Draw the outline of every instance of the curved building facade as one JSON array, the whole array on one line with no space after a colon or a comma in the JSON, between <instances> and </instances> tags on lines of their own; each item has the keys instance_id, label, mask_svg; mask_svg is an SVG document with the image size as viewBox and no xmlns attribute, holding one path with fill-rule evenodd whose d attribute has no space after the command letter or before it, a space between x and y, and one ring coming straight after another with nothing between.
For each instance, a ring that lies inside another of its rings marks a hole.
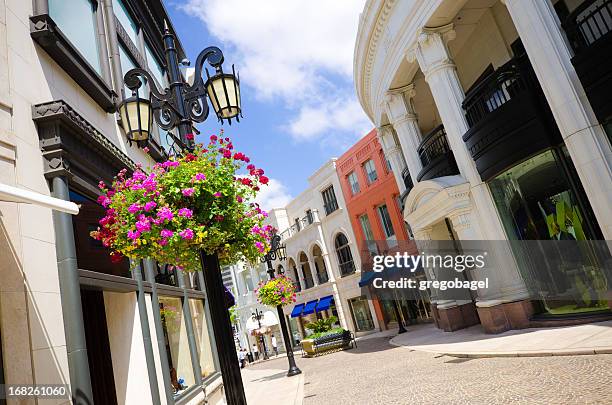
<instances>
[{"instance_id":1,"label":"curved building facade","mask_svg":"<svg viewBox=\"0 0 612 405\"><path fill-rule=\"evenodd\" d=\"M553 240L557 239L588 240L612 239L612 110L607 94L612 90L612 63L609 57L612 41L612 0L447 0L418 1L368 0L360 18L354 57L354 76L359 102L378 130L378 136L394 173L403 173L397 180L403 207L403 217L417 240ZM471 301L447 301L435 303L438 325L445 330L454 330L479 321L489 333L528 326L542 316L555 325L560 316L575 316L579 311L605 315L610 310L605 299L558 304L530 297L518 252L507 247L511 259L496 271L492 289L480 290Z\"/></svg>"}]
</instances>

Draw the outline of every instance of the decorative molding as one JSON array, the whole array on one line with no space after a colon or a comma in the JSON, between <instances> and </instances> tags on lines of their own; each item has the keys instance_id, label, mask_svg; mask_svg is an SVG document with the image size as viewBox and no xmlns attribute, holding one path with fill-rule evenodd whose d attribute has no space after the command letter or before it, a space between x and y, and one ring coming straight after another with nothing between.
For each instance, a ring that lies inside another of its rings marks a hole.
<instances>
[{"instance_id":1,"label":"decorative molding","mask_svg":"<svg viewBox=\"0 0 612 405\"><path fill-rule=\"evenodd\" d=\"M67 176L89 190L94 190L97 186L98 180L102 179L110 182L119 170L125 168L132 172L136 166L134 162L106 137L96 129L63 100L57 100L51 102L35 105L32 110L33 121L37 124L40 145L45 163L45 177L50 178L57 176Z\"/></svg>"},{"instance_id":2,"label":"decorative molding","mask_svg":"<svg viewBox=\"0 0 612 405\"><path fill-rule=\"evenodd\" d=\"M52 59L98 104L106 111L110 113L115 112L116 106L117 95L97 72L85 59L81 54L67 38L48 14L30 16L30 34L34 41L51 56Z\"/></svg>"},{"instance_id":3,"label":"decorative molding","mask_svg":"<svg viewBox=\"0 0 612 405\"><path fill-rule=\"evenodd\" d=\"M425 27L420 29L417 33L417 39L415 44L408 52L406 58L411 63L417 61L427 80L430 75L439 70L448 67L454 68L455 64L450 58L447 43L456 38L456 33L454 29L454 24L451 23L444 26L433 28Z\"/></svg>"},{"instance_id":4,"label":"decorative molding","mask_svg":"<svg viewBox=\"0 0 612 405\"><path fill-rule=\"evenodd\" d=\"M122 25L116 15L114 18L117 35L122 44L123 44L130 55L136 62L139 68L146 69L147 65L144 58Z\"/></svg>"}]
</instances>

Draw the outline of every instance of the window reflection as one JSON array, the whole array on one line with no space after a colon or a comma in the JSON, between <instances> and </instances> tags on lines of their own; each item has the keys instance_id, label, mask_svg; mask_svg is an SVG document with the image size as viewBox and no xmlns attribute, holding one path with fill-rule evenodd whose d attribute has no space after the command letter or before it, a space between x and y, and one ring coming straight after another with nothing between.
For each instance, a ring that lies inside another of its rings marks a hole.
<instances>
[{"instance_id":1,"label":"window reflection","mask_svg":"<svg viewBox=\"0 0 612 405\"><path fill-rule=\"evenodd\" d=\"M175 395L178 396L189 387L195 384L195 379L193 371L186 327L182 307L182 302L180 298L170 297L159 297L160 312L162 319L162 326L164 334L166 347L166 352L170 369L170 374L172 389Z\"/></svg>"},{"instance_id":2,"label":"window reflection","mask_svg":"<svg viewBox=\"0 0 612 405\"><path fill-rule=\"evenodd\" d=\"M211 375L215 370L215 366L213 356L213 352L209 335L209 330L204 310L204 304L202 300L196 299L189 299L189 303L192 316L197 350L203 379Z\"/></svg>"}]
</instances>

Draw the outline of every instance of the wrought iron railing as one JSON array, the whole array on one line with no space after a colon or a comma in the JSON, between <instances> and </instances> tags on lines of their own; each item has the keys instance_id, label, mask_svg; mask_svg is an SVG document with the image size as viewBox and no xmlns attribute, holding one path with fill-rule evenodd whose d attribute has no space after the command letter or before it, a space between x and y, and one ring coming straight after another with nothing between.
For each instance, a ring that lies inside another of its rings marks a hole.
<instances>
[{"instance_id":1,"label":"wrought iron railing","mask_svg":"<svg viewBox=\"0 0 612 405\"><path fill-rule=\"evenodd\" d=\"M409 171L408 167L407 167L403 169L402 173L402 177L406 190L409 190L413 188L414 187L410 172Z\"/></svg>"},{"instance_id":2,"label":"wrought iron railing","mask_svg":"<svg viewBox=\"0 0 612 405\"><path fill-rule=\"evenodd\" d=\"M563 27L574 51L579 53L603 38L612 35L612 0L586 0L578 7L573 12L569 14L563 23Z\"/></svg>"},{"instance_id":3,"label":"wrought iron railing","mask_svg":"<svg viewBox=\"0 0 612 405\"><path fill-rule=\"evenodd\" d=\"M472 127L483 119L489 114L501 107L512 99L533 86L533 80L530 73L527 57L525 55L514 58L493 72L467 93L463 105L468 123Z\"/></svg>"},{"instance_id":4,"label":"wrought iron railing","mask_svg":"<svg viewBox=\"0 0 612 405\"><path fill-rule=\"evenodd\" d=\"M419 157L424 168L428 166L436 159L450 152L450 148L448 144L445 131L443 125L440 125L425 136L417 149Z\"/></svg>"}]
</instances>

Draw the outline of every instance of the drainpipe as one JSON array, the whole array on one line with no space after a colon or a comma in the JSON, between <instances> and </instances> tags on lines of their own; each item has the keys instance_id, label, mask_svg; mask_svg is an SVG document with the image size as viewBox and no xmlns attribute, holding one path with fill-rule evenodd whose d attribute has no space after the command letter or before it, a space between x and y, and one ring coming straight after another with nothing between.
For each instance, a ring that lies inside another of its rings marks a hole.
<instances>
[{"instance_id":1,"label":"drainpipe","mask_svg":"<svg viewBox=\"0 0 612 405\"><path fill-rule=\"evenodd\" d=\"M156 334L157 343L159 352L164 386L164 390L167 404L170 405L174 404L174 398L170 389L171 385L170 368L166 352L165 338L163 332L161 316L159 309L159 301L156 288L155 275L155 262L151 259L146 259L143 261L146 279L151 283L151 296L153 311L153 316Z\"/></svg>"},{"instance_id":2,"label":"drainpipe","mask_svg":"<svg viewBox=\"0 0 612 405\"><path fill-rule=\"evenodd\" d=\"M75 404L86 403L93 403L93 396L86 344L81 296L72 219L70 214L53 210L53 218L60 291L70 377L70 385L72 393L72 399ZM52 179L53 196L66 201L70 201L68 182L66 176L57 176Z\"/></svg>"},{"instance_id":3,"label":"drainpipe","mask_svg":"<svg viewBox=\"0 0 612 405\"><path fill-rule=\"evenodd\" d=\"M141 265L139 262L133 269L133 278L136 280L138 288L137 295L137 303L143 337L144 348L149 380L151 394L153 404L160 405L161 401L159 393L158 384L151 338L149 322L146 305Z\"/></svg>"}]
</instances>

